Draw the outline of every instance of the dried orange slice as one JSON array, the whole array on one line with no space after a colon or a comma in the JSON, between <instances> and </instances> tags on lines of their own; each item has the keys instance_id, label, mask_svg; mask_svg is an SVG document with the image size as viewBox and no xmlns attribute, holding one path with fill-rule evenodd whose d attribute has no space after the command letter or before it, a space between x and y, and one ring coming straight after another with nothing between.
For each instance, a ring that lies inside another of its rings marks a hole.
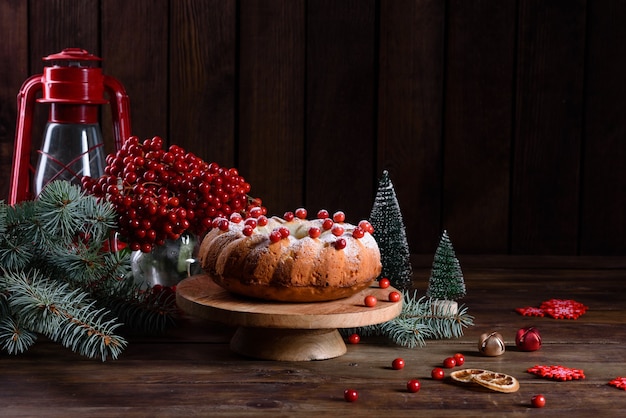
<instances>
[{"instance_id":1,"label":"dried orange slice","mask_svg":"<svg viewBox=\"0 0 626 418\"><path fill-rule=\"evenodd\" d=\"M451 378L456 381L463 383L469 383L473 382L474 376L486 372L486 370L480 369L464 369L455 371L450 374Z\"/></svg>"},{"instance_id":2,"label":"dried orange slice","mask_svg":"<svg viewBox=\"0 0 626 418\"><path fill-rule=\"evenodd\" d=\"M507 393L516 392L519 388L519 383L516 378L508 374L479 369L463 369L451 373L451 378L457 382L466 383L475 383L483 387L496 391Z\"/></svg>"}]
</instances>

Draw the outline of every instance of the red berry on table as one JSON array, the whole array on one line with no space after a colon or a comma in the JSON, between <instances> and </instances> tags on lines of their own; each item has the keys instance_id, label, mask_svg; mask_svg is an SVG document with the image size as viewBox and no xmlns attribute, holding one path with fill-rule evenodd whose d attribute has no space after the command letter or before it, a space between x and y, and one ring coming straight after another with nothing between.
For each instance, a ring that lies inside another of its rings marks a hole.
<instances>
[{"instance_id":1,"label":"red berry on table","mask_svg":"<svg viewBox=\"0 0 626 418\"><path fill-rule=\"evenodd\" d=\"M300 219L306 219L307 215L307 210L304 208L297 208L295 212L295 216Z\"/></svg>"},{"instance_id":2,"label":"red berry on table","mask_svg":"<svg viewBox=\"0 0 626 418\"><path fill-rule=\"evenodd\" d=\"M385 289L389 287L390 285L390 280L387 278L381 278L378 283L380 288Z\"/></svg>"},{"instance_id":3,"label":"red berry on table","mask_svg":"<svg viewBox=\"0 0 626 418\"><path fill-rule=\"evenodd\" d=\"M401 299L401 295L400 293L396 291L391 291L393 292L390 292L388 297L390 302L399 302Z\"/></svg>"},{"instance_id":4,"label":"red berry on table","mask_svg":"<svg viewBox=\"0 0 626 418\"><path fill-rule=\"evenodd\" d=\"M349 343L352 344L357 344L360 342L360 338L359 334L355 333L352 333L348 338Z\"/></svg>"},{"instance_id":5,"label":"red berry on table","mask_svg":"<svg viewBox=\"0 0 626 418\"><path fill-rule=\"evenodd\" d=\"M456 353L454 356L455 361L456 359L456 365L458 366L462 366L465 362L465 358L463 354L461 353Z\"/></svg>"},{"instance_id":6,"label":"red berry on table","mask_svg":"<svg viewBox=\"0 0 626 418\"><path fill-rule=\"evenodd\" d=\"M365 306L370 307L374 307L377 303L377 299L376 297L372 295L369 295L364 298L364 302Z\"/></svg>"},{"instance_id":7,"label":"red berry on table","mask_svg":"<svg viewBox=\"0 0 626 418\"><path fill-rule=\"evenodd\" d=\"M412 379L407 382L407 390L412 393L415 393L419 391L421 387L420 381L416 379Z\"/></svg>"},{"instance_id":8,"label":"red berry on table","mask_svg":"<svg viewBox=\"0 0 626 418\"><path fill-rule=\"evenodd\" d=\"M545 406L546 402L545 396L541 394L537 394L531 398L531 403L533 407L537 408L541 408Z\"/></svg>"},{"instance_id":9,"label":"red berry on table","mask_svg":"<svg viewBox=\"0 0 626 418\"><path fill-rule=\"evenodd\" d=\"M356 390L352 389L346 389L344 392L344 397L345 401L350 402L354 402L358 400L358 393Z\"/></svg>"},{"instance_id":10,"label":"red berry on table","mask_svg":"<svg viewBox=\"0 0 626 418\"><path fill-rule=\"evenodd\" d=\"M405 365L405 361L401 358L397 358L392 361L392 367L394 370L398 370L403 369Z\"/></svg>"},{"instance_id":11,"label":"red berry on table","mask_svg":"<svg viewBox=\"0 0 626 418\"><path fill-rule=\"evenodd\" d=\"M443 362L443 366L446 368L452 368L456 366L456 361L454 357L447 357L449 358L445 358Z\"/></svg>"},{"instance_id":12,"label":"red berry on table","mask_svg":"<svg viewBox=\"0 0 626 418\"><path fill-rule=\"evenodd\" d=\"M441 368L434 368L431 372L431 377L435 380L443 380L445 376L445 373L443 369Z\"/></svg>"},{"instance_id":13,"label":"red berry on table","mask_svg":"<svg viewBox=\"0 0 626 418\"><path fill-rule=\"evenodd\" d=\"M345 213L341 211L338 211L333 214L333 218L334 222L336 222L340 223L345 221Z\"/></svg>"}]
</instances>

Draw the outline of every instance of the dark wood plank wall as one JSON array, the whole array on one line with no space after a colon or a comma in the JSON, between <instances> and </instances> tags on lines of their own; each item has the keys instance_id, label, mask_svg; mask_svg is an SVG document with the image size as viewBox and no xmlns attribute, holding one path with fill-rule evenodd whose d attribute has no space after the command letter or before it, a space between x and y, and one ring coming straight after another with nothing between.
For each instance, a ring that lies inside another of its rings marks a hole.
<instances>
[{"instance_id":1,"label":"dark wood plank wall","mask_svg":"<svg viewBox=\"0 0 626 418\"><path fill-rule=\"evenodd\" d=\"M102 57L104 72L121 80L130 94L133 132L143 138L159 135L221 165L237 167L273 214L297 207L343 209L354 222L369 215L381 170L389 169L402 210L413 253L433 253L442 229L447 229L458 253L573 254L626 254L626 117L626 2L618 0L26 0L3 0L0 7L0 193L6 197L16 119L16 95L23 80L43 70L41 58L69 46L82 47ZM106 133L111 119L105 107L102 122Z\"/></svg>"}]
</instances>

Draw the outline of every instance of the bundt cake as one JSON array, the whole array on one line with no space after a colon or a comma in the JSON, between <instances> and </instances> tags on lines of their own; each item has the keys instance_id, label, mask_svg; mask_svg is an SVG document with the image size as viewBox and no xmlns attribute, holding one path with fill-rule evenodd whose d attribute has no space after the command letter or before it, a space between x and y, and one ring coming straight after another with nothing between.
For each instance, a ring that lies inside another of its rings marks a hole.
<instances>
[{"instance_id":1,"label":"bundt cake","mask_svg":"<svg viewBox=\"0 0 626 418\"><path fill-rule=\"evenodd\" d=\"M234 214L229 218L216 218L213 222L213 227L203 240L199 252L199 256L203 270L220 286L235 294L269 300L292 302L305 302L333 300L349 296L367 287L378 277L382 268L378 246L372 235L373 229L369 222L361 221L358 226L347 223L343 212L337 212L331 217L326 210L319 211L317 219L306 220L306 210L301 208L294 212L288 212L282 217L268 217L252 210L250 216L244 220L239 214Z\"/></svg>"}]
</instances>

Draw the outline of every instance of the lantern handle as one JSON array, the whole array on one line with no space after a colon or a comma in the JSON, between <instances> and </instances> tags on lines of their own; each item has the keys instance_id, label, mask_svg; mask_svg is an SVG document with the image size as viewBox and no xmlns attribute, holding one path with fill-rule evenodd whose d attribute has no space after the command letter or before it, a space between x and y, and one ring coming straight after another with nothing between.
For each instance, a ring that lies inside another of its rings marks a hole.
<instances>
[{"instance_id":1,"label":"lantern handle","mask_svg":"<svg viewBox=\"0 0 626 418\"><path fill-rule=\"evenodd\" d=\"M36 94L42 90L42 74L30 76L23 84L17 96L17 110L18 112L15 137L12 170L9 190L8 203L12 205L27 199L30 183L30 176L29 172L30 162L31 137L32 119Z\"/></svg>"},{"instance_id":2,"label":"lantern handle","mask_svg":"<svg viewBox=\"0 0 626 418\"><path fill-rule=\"evenodd\" d=\"M113 123L113 127L115 138L115 149L116 151L120 149L125 141L131 136L130 117L130 109L129 98L122 84L116 79L110 76L104 75L104 86L109 95Z\"/></svg>"}]
</instances>

